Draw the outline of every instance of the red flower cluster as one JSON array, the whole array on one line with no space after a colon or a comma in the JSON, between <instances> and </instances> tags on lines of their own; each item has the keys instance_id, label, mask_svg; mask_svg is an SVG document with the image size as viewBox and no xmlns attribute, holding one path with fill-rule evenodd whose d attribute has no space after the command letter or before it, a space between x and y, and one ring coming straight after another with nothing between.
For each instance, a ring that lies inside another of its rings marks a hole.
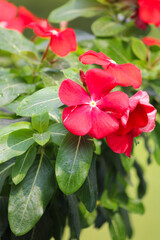
<instances>
[{"instance_id":1,"label":"red flower cluster","mask_svg":"<svg viewBox=\"0 0 160 240\"><path fill-rule=\"evenodd\" d=\"M160 0L138 0L139 8L139 14L141 19L146 23L150 24L154 24L158 27L160 24Z\"/></svg>"},{"instance_id":2,"label":"red flower cluster","mask_svg":"<svg viewBox=\"0 0 160 240\"><path fill-rule=\"evenodd\" d=\"M135 88L139 87L141 83L141 75L139 69L132 64L125 64L119 65L102 53L97 53L93 51L89 51L79 57L83 64L95 64L102 65L104 70L100 69L91 69L86 72L86 74L81 73L80 75L85 89L73 81L69 79L64 80L61 85L59 91L59 96L63 104L70 106L63 110L63 114L62 117L64 126L73 134L82 136L87 134L95 138L100 139L105 137L111 149L117 153L124 153L130 157L133 142L133 138L139 135L143 132L149 132L153 130L155 126L156 109L149 103L149 97L147 93L142 91L137 92L134 96L129 99L125 93L119 91L111 92L114 87L118 85L125 86L132 86Z\"/></svg>"},{"instance_id":3,"label":"red flower cluster","mask_svg":"<svg viewBox=\"0 0 160 240\"><path fill-rule=\"evenodd\" d=\"M66 55L72 51L76 51L77 46L76 37L74 30L70 28L58 29L54 28L49 24L47 20L41 19L37 17L30 12L26 8L22 7L17 8L16 6L11 3L4 0L0 0L0 8L1 12L0 17L0 26L5 28L17 30L17 31L22 32L26 28L31 28L34 30L35 34L41 37L50 38L50 47L53 52L62 57L66 56Z\"/></svg>"}]
</instances>

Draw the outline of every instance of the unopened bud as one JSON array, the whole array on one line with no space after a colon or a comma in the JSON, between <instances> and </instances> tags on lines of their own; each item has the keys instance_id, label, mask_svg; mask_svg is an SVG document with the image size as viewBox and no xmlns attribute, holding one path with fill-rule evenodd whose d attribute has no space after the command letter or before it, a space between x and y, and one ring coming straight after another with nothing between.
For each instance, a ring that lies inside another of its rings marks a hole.
<instances>
[{"instance_id":1,"label":"unopened bud","mask_svg":"<svg viewBox=\"0 0 160 240\"><path fill-rule=\"evenodd\" d=\"M81 80L83 84L83 86L86 86L85 79L85 72L84 74L83 70L80 69L79 75Z\"/></svg>"}]
</instances>

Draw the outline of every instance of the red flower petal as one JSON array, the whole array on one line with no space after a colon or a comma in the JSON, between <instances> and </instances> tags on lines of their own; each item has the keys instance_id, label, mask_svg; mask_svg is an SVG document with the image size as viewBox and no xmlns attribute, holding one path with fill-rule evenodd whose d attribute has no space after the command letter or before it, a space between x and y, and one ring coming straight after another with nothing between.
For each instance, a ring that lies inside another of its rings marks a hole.
<instances>
[{"instance_id":1,"label":"red flower petal","mask_svg":"<svg viewBox=\"0 0 160 240\"><path fill-rule=\"evenodd\" d=\"M18 13L18 17L22 19L24 26L24 27L28 25L28 24L32 22L36 22L38 19L36 16L27 9L25 7L21 6L20 8L19 6Z\"/></svg>"},{"instance_id":2,"label":"red flower petal","mask_svg":"<svg viewBox=\"0 0 160 240\"><path fill-rule=\"evenodd\" d=\"M91 100L88 94L87 93L80 85L69 79L67 79L63 81L59 89L59 95L60 99L62 102L63 103L70 106L74 106L84 104L88 104Z\"/></svg>"},{"instance_id":3,"label":"red flower petal","mask_svg":"<svg viewBox=\"0 0 160 240\"><path fill-rule=\"evenodd\" d=\"M23 32L24 28L24 25L21 19L17 17L17 18L11 20L13 21L8 22L8 24L6 28L11 29L18 30L16 31Z\"/></svg>"},{"instance_id":4,"label":"red flower petal","mask_svg":"<svg viewBox=\"0 0 160 240\"><path fill-rule=\"evenodd\" d=\"M160 40L155 38L148 37L144 37L142 40L147 46L151 46L156 45L160 47Z\"/></svg>"},{"instance_id":5,"label":"red flower petal","mask_svg":"<svg viewBox=\"0 0 160 240\"><path fill-rule=\"evenodd\" d=\"M17 7L11 3L3 0L0 0L0 21L7 21L7 22L11 20L16 17L17 13Z\"/></svg>"},{"instance_id":6,"label":"red flower petal","mask_svg":"<svg viewBox=\"0 0 160 240\"><path fill-rule=\"evenodd\" d=\"M145 22L149 24L154 24L158 26L160 25L160 1L158 0L138 0L138 3L140 7L139 12L141 19Z\"/></svg>"},{"instance_id":7,"label":"red flower petal","mask_svg":"<svg viewBox=\"0 0 160 240\"><path fill-rule=\"evenodd\" d=\"M121 64L123 65L115 64L116 65L111 64L108 68L107 71L115 77L117 85L123 86L125 87L129 86L133 86L133 88L139 88L142 82L142 78L140 70L134 65L129 63L125 64Z\"/></svg>"},{"instance_id":8,"label":"red flower petal","mask_svg":"<svg viewBox=\"0 0 160 240\"><path fill-rule=\"evenodd\" d=\"M88 106L90 105L84 105L80 106L68 107L63 110L63 116L62 114L63 122L63 123L67 130L76 135L78 135L82 136L87 134L91 128L92 125L91 120L91 107Z\"/></svg>"},{"instance_id":9,"label":"red flower petal","mask_svg":"<svg viewBox=\"0 0 160 240\"><path fill-rule=\"evenodd\" d=\"M108 66L110 63L111 62L107 60L111 60L111 59L101 52L98 53L94 51L90 50L86 52L79 57L79 61L80 61L84 64L93 64Z\"/></svg>"},{"instance_id":10,"label":"red flower petal","mask_svg":"<svg viewBox=\"0 0 160 240\"><path fill-rule=\"evenodd\" d=\"M42 37L51 37L52 33L51 34L51 30L53 30L53 28L51 28L47 20L43 20L42 19L41 24L37 23L38 22L33 22L28 25L27 27L33 29L34 33L39 36Z\"/></svg>"},{"instance_id":11,"label":"red flower petal","mask_svg":"<svg viewBox=\"0 0 160 240\"><path fill-rule=\"evenodd\" d=\"M118 135L115 133L111 134L106 137L106 140L110 148L115 152L121 154L125 152L127 150L129 141L130 134L127 134L123 136Z\"/></svg>"},{"instance_id":12,"label":"red flower petal","mask_svg":"<svg viewBox=\"0 0 160 240\"><path fill-rule=\"evenodd\" d=\"M141 90L139 91L131 97L130 97L129 101L129 105L130 111L133 111L136 107L138 103L140 103L146 105L148 104L150 107L149 100L149 96L147 92L145 91L141 91Z\"/></svg>"},{"instance_id":13,"label":"red flower petal","mask_svg":"<svg viewBox=\"0 0 160 240\"><path fill-rule=\"evenodd\" d=\"M103 138L110 134L114 132L118 129L119 125L118 121L113 117L106 112L102 111L97 107L93 107L95 108L92 108L92 117L91 115L92 121L92 127L89 133L88 134L92 137L99 139Z\"/></svg>"},{"instance_id":14,"label":"red flower petal","mask_svg":"<svg viewBox=\"0 0 160 240\"><path fill-rule=\"evenodd\" d=\"M52 34L50 46L52 51L58 55L62 57L66 56L66 55L72 51L76 51L77 46L76 37L74 30L70 28L67 28L67 29L63 31L56 34Z\"/></svg>"},{"instance_id":15,"label":"red flower petal","mask_svg":"<svg viewBox=\"0 0 160 240\"><path fill-rule=\"evenodd\" d=\"M146 126L140 129L141 131L145 132L149 132L153 131L153 130L155 127L155 123L157 111L155 108L153 111L147 114L148 118L148 122Z\"/></svg>"},{"instance_id":16,"label":"red flower petal","mask_svg":"<svg viewBox=\"0 0 160 240\"><path fill-rule=\"evenodd\" d=\"M104 96L108 93L117 85L115 82L114 78L109 74L105 71L100 69L92 69L87 71L85 77L87 86L93 100L98 100Z\"/></svg>"},{"instance_id":17,"label":"red flower petal","mask_svg":"<svg viewBox=\"0 0 160 240\"><path fill-rule=\"evenodd\" d=\"M106 110L104 111L109 111L119 113L122 115L127 109L129 104L129 100L128 95L123 92L115 91L116 92L112 92L103 97L99 102L98 100L97 106L101 109Z\"/></svg>"}]
</instances>

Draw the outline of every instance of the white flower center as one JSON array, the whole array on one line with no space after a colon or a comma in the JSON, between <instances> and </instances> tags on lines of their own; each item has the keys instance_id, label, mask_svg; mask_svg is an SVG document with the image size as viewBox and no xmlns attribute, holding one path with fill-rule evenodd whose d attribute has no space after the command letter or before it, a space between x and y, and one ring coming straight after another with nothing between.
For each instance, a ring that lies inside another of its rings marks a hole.
<instances>
[{"instance_id":1,"label":"white flower center","mask_svg":"<svg viewBox=\"0 0 160 240\"><path fill-rule=\"evenodd\" d=\"M0 24L0 26L4 28L7 27L8 23L5 21L1 21Z\"/></svg>"},{"instance_id":2,"label":"white flower center","mask_svg":"<svg viewBox=\"0 0 160 240\"><path fill-rule=\"evenodd\" d=\"M91 108L96 107L96 102L92 100L90 103L90 106L93 107Z\"/></svg>"},{"instance_id":3,"label":"white flower center","mask_svg":"<svg viewBox=\"0 0 160 240\"><path fill-rule=\"evenodd\" d=\"M109 60L111 63L116 64L118 64L113 60Z\"/></svg>"},{"instance_id":4,"label":"white flower center","mask_svg":"<svg viewBox=\"0 0 160 240\"><path fill-rule=\"evenodd\" d=\"M58 35L58 31L54 30L50 30L50 32L54 35Z\"/></svg>"}]
</instances>

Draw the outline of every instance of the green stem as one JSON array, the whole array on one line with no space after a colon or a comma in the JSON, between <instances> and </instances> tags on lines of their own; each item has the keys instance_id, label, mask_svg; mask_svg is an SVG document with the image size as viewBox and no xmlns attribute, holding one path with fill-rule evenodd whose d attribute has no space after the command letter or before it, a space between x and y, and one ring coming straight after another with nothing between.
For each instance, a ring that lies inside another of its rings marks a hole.
<instances>
[{"instance_id":1,"label":"green stem","mask_svg":"<svg viewBox=\"0 0 160 240\"><path fill-rule=\"evenodd\" d=\"M42 63L46 56L49 49L50 44L51 40L50 38L50 40L45 51L44 52L42 57L41 62Z\"/></svg>"}]
</instances>

